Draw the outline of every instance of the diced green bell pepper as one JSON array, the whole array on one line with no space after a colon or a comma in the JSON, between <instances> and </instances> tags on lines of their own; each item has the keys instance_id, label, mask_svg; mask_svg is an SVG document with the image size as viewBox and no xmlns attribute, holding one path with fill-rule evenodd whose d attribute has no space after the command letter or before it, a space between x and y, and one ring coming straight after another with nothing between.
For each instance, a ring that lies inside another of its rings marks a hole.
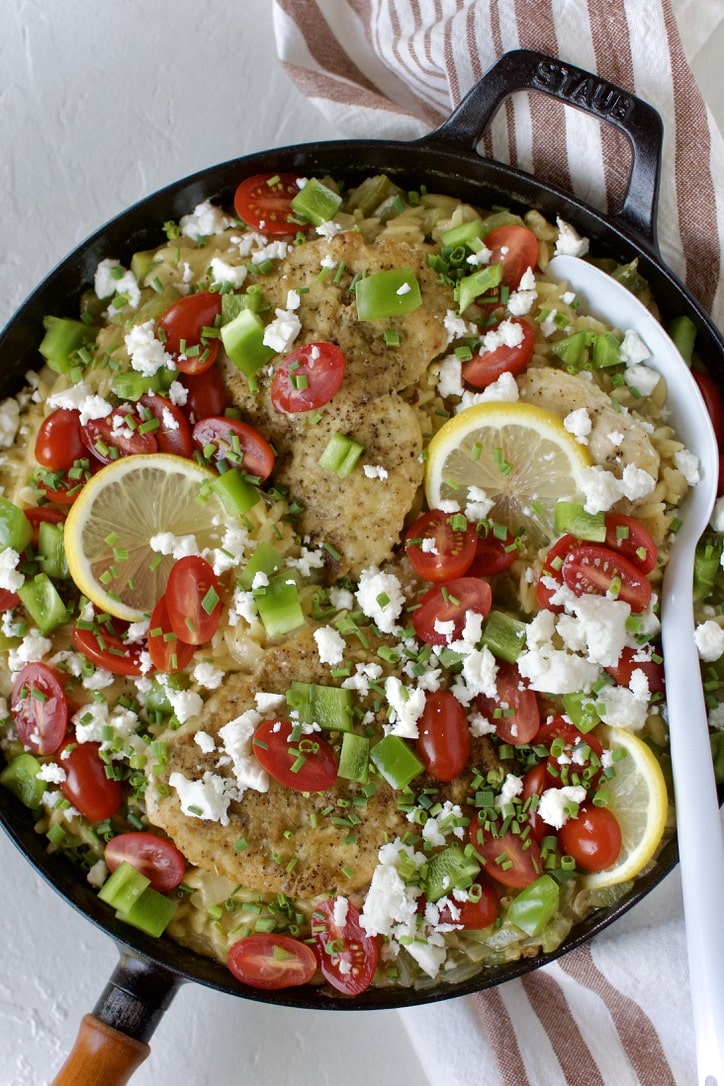
<instances>
[{"instance_id":1,"label":"diced green bell pepper","mask_svg":"<svg viewBox=\"0 0 724 1086\"><path fill-rule=\"evenodd\" d=\"M522 890L508 907L506 918L531 937L539 935L558 910L560 894L558 884L550 875L542 875Z\"/></svg>"}]
</instances>

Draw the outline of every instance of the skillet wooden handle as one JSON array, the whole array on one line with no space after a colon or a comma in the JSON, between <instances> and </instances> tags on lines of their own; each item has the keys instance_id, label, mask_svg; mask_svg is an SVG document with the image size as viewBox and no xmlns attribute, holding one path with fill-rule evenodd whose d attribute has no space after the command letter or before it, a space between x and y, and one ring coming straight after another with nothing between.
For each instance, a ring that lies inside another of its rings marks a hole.
<instances>
[{"instance_id":1,"label":"skillet wooden handle","mask_svg":"<svg viewBox=\"0 0 724 1086\"><path fill-rule=\"evenodd\" d=\"M65 1063L54 1080L52 1086L125 1086L137 1068L149 1056L150 1046L113 1028L92 1015L88 1014L83 1017L74 1046Z\"/></svg>"}]
</instances>

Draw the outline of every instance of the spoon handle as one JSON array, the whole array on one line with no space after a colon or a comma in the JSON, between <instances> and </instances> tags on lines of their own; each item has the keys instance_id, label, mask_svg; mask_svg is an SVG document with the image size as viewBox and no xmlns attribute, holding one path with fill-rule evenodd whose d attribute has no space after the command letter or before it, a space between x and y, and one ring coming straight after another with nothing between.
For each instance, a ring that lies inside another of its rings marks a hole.
<instances>
[{"instance_id":1,"label":"spoon handle","mask_svg":"<svg viewBox=\"0 0 724 1086\"><path fill-rule=\"evenodd\" d=\"M675 767L674 781L678 842L699 1086L724 1086L724 920L721 909L724 898L724 845L708 733L704 725L707 715L699 674L699 661L695 646L689 575L677 592L677 571L673 569L672 585L667 585L666 620L663 626L663 655L677 661L667 672L667 699L672 762ZM681 572L692 567L684 560Z\"/></svg>"}]
</instances>

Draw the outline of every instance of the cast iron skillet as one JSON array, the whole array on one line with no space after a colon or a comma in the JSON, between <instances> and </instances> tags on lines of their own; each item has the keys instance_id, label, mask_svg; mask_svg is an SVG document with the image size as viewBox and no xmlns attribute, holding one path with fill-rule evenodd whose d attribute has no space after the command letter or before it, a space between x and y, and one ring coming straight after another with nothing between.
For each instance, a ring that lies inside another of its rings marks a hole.
<instances>
[{"instance_id":1,"label":"cast iron skillet","mask_svg":"<svg viewBox=\"0 0 724 1086\"><path fill-rule=\"evenodd\" d=\"M33 293L0 336L0 353L4 366L2 394L13 394L22 384L26 371L37 367L41 320L47 313L75 316L81 291L91 282L98 262L107 256L127 260L134 251L164 244L163 221L179 219L205 198L231 208L234 189L243 177L261 172L293 172L300 176L331 174L354 184L371 173L385 172L406 189L425 183L430 191L448 192L477 205L505 204L513 209L536 208L553 220L559 215L592 240L596 252L626 263L636 258L665 314L687 313L698 328L697 347L715 374L723 371L724 340L706 313L661 260L655 233L663 132L662 119L652 107L623 90L571 65L526 50L505 54L475 86L446 122L424 138L413 141L335 141L291 146L246 156L202 171L169 186L137 204L107 224L71 253ZM294 988L271 993L245 988L223 967L164 939L155 940L120 923L62 857L46 854L44 839L34 832L26 810L6 790L0 790L0 819L7 833L44 878L73 905L113 938L120 950L120 961L93 1012L84 1017L74 1050L56 1080L56 1086L124 1083L149 1052L148 1040L179 985L191 980L229 994L269 1003L302 1008L345 1010L402 1007L465 995L516 977L552 960L591 938L641 899L677 862L676 842L667 845L655 870L646 876L612 909L598 911L582 923L554 953L488 970L456 986L437 982L422 990L373 990L349 1001L317 988ZM474 148L504 100L519 90L540 91L618 128L629 139L633 164L623 204L614 214L601 214L558 189L516 169L479 156Z\"/></svg>"}]
</instances>

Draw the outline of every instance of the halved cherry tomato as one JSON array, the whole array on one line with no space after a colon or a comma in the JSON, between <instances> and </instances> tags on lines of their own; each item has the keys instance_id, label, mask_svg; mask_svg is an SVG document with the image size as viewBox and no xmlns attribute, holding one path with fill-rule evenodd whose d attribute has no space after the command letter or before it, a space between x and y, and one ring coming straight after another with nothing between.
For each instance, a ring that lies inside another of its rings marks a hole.
<instances>
[{"instance_id":1,"label":"halved cherry tomato","mask_svg":"<svg viewBox=\"0 0 724 1086\"><path fill-rule=\"evenodd\" d=\"M55 672L48 665L38 662L26 664L14 677L11 696L11 712L18 736L27 749L42 755L55 753L60 747L67 733L69 715L68 702L64 688Z\"/></svg>"},{"instance_id":2,"label":"halved cherry tomato","mask_svg":"<svg viewBox=\"0 0 724 1086\"><path fill-rule=\"evenodd\" d=\"M205 329L214 329L216 321L221 312L221 295L216 292L200 292L182 297L171 304L157 322L157 336L163 342L165 350L174 360L179 370L187 374L202 374L212 367L218 354L219 342L217 336L205 334Z\"/></svg>"},{"instance_id":3,"label":"halved cherry tomato","mask_svg":"<svg viewBox=\"0 0 724 1086\"><path fill-rule=\"evenodd\" d=\"M624 647L620 657L616 664L605 668L608 674L612 676L619 685L629 687L634 671L639 670L643 672L648 680L649 690L651 694L665 694L665 679L663 662L660 655L660 650L656 650L651 657L645 645L639 648Z\"/></svg>"},{"instance_id":4,"label":"halved cherry tomato","mask_svg":"<svg viewBox=\"0 0 724 1086\"><path fill-rule=\"evenodd\" d=\"M246 225L268 236L279 236L292 234L303 228L292 221L293 215L290 202L300 191L295 174L257 174L245 179L238 185L234 197L234 207L237 215Z\"/></svg>"},{"instance_id":5,"label":"halved cherry tomato","mask_svg":"<svg viewBox=\"0 0 724 1086\"><path fill-rule=\"evenodd\" d=\"M174 889L182 882L186 868L186 862L184 856L172 842L153 833L138 831L116 835L105 845L104 858L109 871L114 871L123 861L127 862L149 879L152 888L163 893Z\"/></svg>"},{"instance_id":6,"label":"halved cherry tomato","mask_svg":"<svg viewBox=\"0 0 724 1086\"><path fill-rule=\"evenodd\" d=\"M302 736L296 741L291 740L293 729L289 721L267 720L259 724L255 731L252 746L253 753L264 769L278 782L296 791L313 793L327 790L333 786L337 778L337 762L334 752L327 742L316 734Z\"/></svg>"},{"instance_id":7,"label":"halved cherry tomato","mask_svg":"<svg viewBox=\"0 0 724 1086\"><path fill-rule=\"evenodd\" d=\"M0 612L4 612L10 610L19 605L20 599L16 593L5 589L0 589Z\"/></svg>"},{"instance_id":8,"label":"halved cherry tomato","mask_svg":"<svg viewBox=\"0 0 724 1086\"><path fill-rule=\"evenodd\" d=\"M223 415L230 403L229 393L223 378L222 372L217 362L203 374L181 374L180 381L187 392L187 399L183 409L191 425L206 417Z\"/></svg>"},{"instance_id":9,"label":"halved cherry tomato","mask_svg":"<svg viewBox=\"0 0 724 1086\"><path fill-rule=\"evenodd\" d=\"M492 591L487 581L482 578L462 577L433 586L425 592L412 615L413 626L418 637L430 645L443 645L460 638L464 630L468 612L474 612L486 617L492 605ZM450 633L440 624L451 624Z\"/></svg>"},{"instance_id":10,"label":"halved cherry tomato","mask_svg":"<svg viewBox=\"0 0 724 1086\"><path fill-rule=\"evenodd\" d=\"M239 940L230 947L227 960L228 967L235 978L244 984L266 990L274 990L307 984L317 971L317 959L312 947L291 936L280 934L254 934Z\"/></svg>"},{"instance_id":11,"label":"halved cherry tomato","mask_svg":"<svg viewBox=\"0 0 724 1086\"><path fill-rule=\"evenodd\" d=\"M64 744L57 756L58 764L66 771L66 778L60 785L61 792L83 816L91 821L103 821L113 816L120 808L123 796L123 790L120 782L107 776L105 764L99 755L100 744L92 742L80 743L72 739Z\"/></svg>"},{"instance_id":12,"label":"halved cherry tomato","mask_svg":"<svg viewBox=\"0 0 724 1086\"><path fill-rule=\"evenodd\" d=\"M547 553L542 566L540 577L536 589L537 600L540 607L548 609L558 613L562 611L562 607L551 602L553 596L562 583L561 567L567 554L576 547L580 545L580 541L573 535L565 534L555 541ZM555 588L544 583L544 579L555 581Z\"/></svg>"},{"instance_id":13,"label":"halved cherry tomato","mask_svg":"<svg viewBox=\"0 0 724 1086\"><path fill-rule=\"evenodd\" d=\"M470 841L477 853L485 862L484 871L487 876L508 887L522 888L530 884L544 872L539 846L531 834L524 838L510 830L499 836L481 826L477 815L472 816L469 831Z\"/></svg>"},{"instance_id":14,"label":"halved cherry tomato","mask_svg":"<svg viewBox=\"0 0 724 1086\"><path fill-rule=\"evenodd\" d=\"M196 650L196 646L179 640L171 628L165 595L154 606L150 619L148 635L148 650L154 667L165 673L173 673L183 670L190 662Z\"/></svg>"},{"instance_id":15,"label":"halved cherry tomato","mask_svg":"<svg viewBox=\"0 0 724 1086\"><path fill-rule=\"evenodd\" d=\"M73 477L69 476L67 472L48 473L48 478L36 471L33 480L33 487L44 494L48 501L64 506L72 505L81 492L84 485L89 479L94 468L100 465L100 461L86 451L86 456L82 459L87 461L87 467L82 468L78 464L78 472L73 471Z\"/></svg>"},{"instance_id":16,"label":"halved cherry tomato","mask_svg":"<svg viewBox=\"0 0 724 1086\"><path fill-rule=\"evenodd\" d=\"M39 428L35 441L34 452L36 460L42 465L54 471L68 471L77 460L82 459L88 454L81 433L80 412L74 409L58 408L45 417Z\"/></svg>"},{"instance_id":17,"label":"halved cherry tomato","mask_svg":"<svg viewBox=\"0 0 724 1086\"><path fill-rule=\"evenodd\" d=\"M276 369L272 378L271 396L274 407L278 412L294 414L319 408L329 402L339 390L342 384L347 363L346 359L337 345L330 342L308 343L295 350L282 361Z\"/></svg>"},{"instance_id":18,"label":"halved cherry tomato","mask_svg":"<svg viewBox=\"0 0 724 1086\"><path fill-rule=\"evenodd\" d=\"M539 250L537 237L527 228L516 224L507 224L495 228L486 235L484 243L492 252L489 264L503 263L502 283L512 290L516 290L523 275L528 268L535 268L538 262Z\"/></svg>"},{"instance_id":19,"label":"halved cherry tomato","mask_svg":"<svg viewBox=\"0 0 724 1086\"><path fill-rule=\"evenodd\" d=\"M163 395L143 395L139 401L139 417L154 418L158 420L160 425L153 433L156 439L159 452L190 458L193 456L194 448L189 422L183 411Z\"/></svg>"},{"instance_id":20,"label":"halved cherry tomato","mask_svg":"<svg viewBox=\"0 0 724 1086\"><path fill-rule=\"evenodd\" d=\"M96 666L103 668L116 675L137 677L144 674L144 667L142 657L142 646L135 644L127 644L123 640L117 624L111 625L96 624L90 629L79 625L77 621L73 624L72 641L76 650L84 655Z\"/></svg>"},{"instance_id":21,"label":"halved cherry tomato","mask_svg":"<svg viewBox=\"0 0 724 1086\"><path fill-rule=\"evenodd\" d=\"M83 440L87 451L104 465L122 456L153 453L158 451L158 443L154 433L140 433L141 421L129 405L115 407L107 417L88 420L81 428Z\"/></svg>"},{"instance_id":22,"label":"halved cherry tomato","mask_svg":"<svg viewBox=\"0 0 724 1086\"><path fill-rule=\"evenodd\" d=\"M485 528L481 521L478 525L478 534L475 557L467 572L470 576L488 577L503 572L512 565L519 553L512 533L506 530L504 535L498 533L494 527Z\"/></svg>"},{"instance_id":23,"label":"halved cherry tomato","mask_svg":"<svg viewBox=\"0 0 724 1086\"><path fill-rule=\"evenodd\" d=\"M378 948L376 940L368 935L361 925L359 910L350 902L346 902L346 909L343 920L336 918L336 904L333 898L316 905L311 920L312 932L316 941L315 948L320 969L326 980L336 989L348 996L358 995L369 988L376 970L378 961Z\"/></svg>"},{"instance_id":24,"label":"halved cherry tomato","mask_svg":"<svg viewBox=\"0 0 724 1086\"><path fill-rule=\"evenodd\" d=\"M540 796L548 788L556 786L557 781L550 776L547 762L541 762L527 770L523 777L523 787L521 798L524 804L534 796ZM551 832L549 828L535 811L529 806L527 813L527 820L531 834L539 845L544 837Z\"/></svg>"},{"instance_id":25,"label":"halved cherry tomato","mask_svg":"<svg viewBox=\"0 0 724 1086\"><path fill-rule=\"evenodd\" d=\"M453 918L452 911L447 902L440 911L440 923L448 923L462 926L465 930L481 930L488 927L495 922L497 916L499 904L498 896L494 888L489 883L475 883L470 889L481 895L476 900L454 901L455 908L459 913L458 918Z\"/></svg>"},{"instance_id":26,"label":"halved cherry tomato","mask_svg":"<svg viewBox=\"0 0 724 1086\"><path fill-rule=\"evenodd\" d=\"M615 587L615 597L629 604L633 612L641 612L647 607L652 595L651 585L644 574L626 558L601 545L585 544L568 551L561 568L562 580L577 595L591 594L605 596Z\"/></svg>"},{"instance_id":27,"label":"halved cherry tomato","mask_svg":"<svg viewBox=\"0 0 724 1086\"><path fill-rule=\"evenodd\" d=\"M605 546L629 559L643 574L647 574L655 568L658 556L656 544L650 533L640 521L633 517L624 514L606 513L605 518L606 535Z\"/></svg>"},{"instance_id":28,"label":"halved cherry tomato","mask_svg":"<svg viewBox=\"0 0 724 1086\"><path fill-rule=\"evenodd\" d=\"M462 364L462 377L469 384L476 388L484 388L496 381L504 373L509 373L515 376L523 372L531 360L535 345L535 331L529 322L520 318L514 317L506 320L522 328L523 338L517 345L509 346L503 344L492 349L481 351L472 358ZM485 332L492 331L499 326L495 324Z\"/></svg>"},{"instance_id":29,"label":"halved cherry tomato","mask_svg":"<svg viewBox=\"0 0 724 1086\"><path fill-rule=\"evenodd\" d=\"M715 435L720 448L724 445L724 399L717 384L709 374L701 371L691 370L692 374L697 384L711 419Z\"/></svg>"},{"instance_id":30,"label":"halved cherry tomato","mask_svg":"<svg viewBox=\"0 0 724 1086\"><path fill-rule=\"evenodd\" d=\"M204 417L193 426L192 436L194 445L205 453L209 459L216 461L224 460L228 466L239 466L244 473L258 478L262 481L266 480L273 469L275 458L274 452L268 441L251 425L241 420L222 416Z\"/></svg>"},{"instance_id":31,"label":"halved cherry tomato","mask_svg":"<svg viewBox=\"0 0 724 1086\"><path fill-rule=\"evenodd\" d=\"M477 536L475 525L467 521L463 530L452 527L452 515L437 509L420 514L405 535L405 552L414 570L420 577L432 582L444 581L459 577L466 573L476 554Z\"/></svg>"},{"instance_id":32,"label":"halved cherry tomato","mask_svg":"<svg viewBox=\"0 0 724 1086\"><path fill-rule=\"evenodd\" d=\"M495 725L498 737L504 742L514 745L523 745L529 743L537 733L540 726L540 710L535 692L529 689L520 675L516 664L500 661L496 678L497 697L493 698L482 695L477 695L476 704L479 711Z\"/></svg>"},{"instance_id":33,"label":"halved cherry tomato","mask_svg":"<svg viewBox=\"0 0 724 1086\"><path fill-rule=\"evenodd\" d=\"M598 807L587 803L581 805L577 816L566 821L557 833L563 851L575 860L577 865L587 871L601 871L611 866L619 856L622 844L621 829L615 816L608 808Z\"/></svg>"},{"instance_id":34,"label":"halved cherry tomato","mask_svg":"<svg viewBox=\"0 0 724 1086\"><path fill-rule=\"evenodd\" d=\"M211 640L218 627L221 614L221 591L219 581L210 564L202 556L190 555L175 561L168 576L164 597L171 629L179 640L191 645L201 645Z\"/></svg>"},{"instance_id":35,"label":"halved cherry tomato","mask_svg":"<svg viewBox=\"0 0 724 1086\"><path fill-rule=\"evenodd\" d=\"M438 781L450 781L456 778L466 766L470 754L471 744L470 731L465 710L459 701L448 691L440 690L426 694L424 709L418 721L418 737L415 744L416 751L429 774Z\"/></svg>"}]
</instances>

